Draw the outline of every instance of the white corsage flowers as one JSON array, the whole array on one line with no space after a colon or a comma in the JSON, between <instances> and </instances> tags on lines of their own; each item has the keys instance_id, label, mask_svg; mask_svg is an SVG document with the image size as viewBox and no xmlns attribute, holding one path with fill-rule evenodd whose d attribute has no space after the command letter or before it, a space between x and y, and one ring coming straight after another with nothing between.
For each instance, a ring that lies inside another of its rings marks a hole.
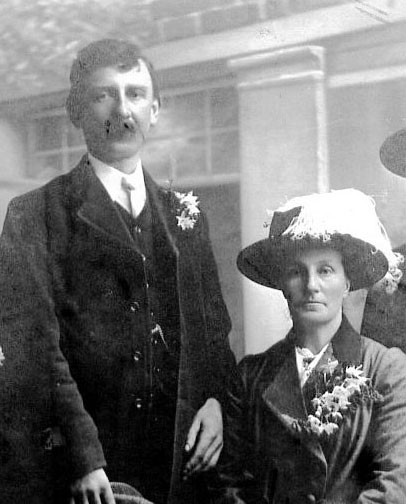
<instances>
[{"instance_id":1,"label":"white corsage flowers","mask_svg":"<svg viewBox=\"0 0 406 504\"><path fill-rule=\"evenodd\" d=\"M178 226L183 230L193 229L194 226L198 219L200 213L198 197L193 194L193 191L186 193L175 192L174 193L179 202L179 206L176 217Z\"/></svg>"},{"instance_id":2,"label":"white corsage flowers","mask_svg":"<svg viewBox=\"0 0 406 504\"><path fill-rule=\"evenodd\" d=\"M337 432L345 417L349 416L363 403L382 401L382 396L373 387L369 378L363 376L362 364L358 366L341 364L336 361L332 361L328 365L314 373L312 377L316 391L315 396L311 401L311 411L306 420L293 419L293 427L298 433L327 438Z\"/></svg>"}]
</instances>

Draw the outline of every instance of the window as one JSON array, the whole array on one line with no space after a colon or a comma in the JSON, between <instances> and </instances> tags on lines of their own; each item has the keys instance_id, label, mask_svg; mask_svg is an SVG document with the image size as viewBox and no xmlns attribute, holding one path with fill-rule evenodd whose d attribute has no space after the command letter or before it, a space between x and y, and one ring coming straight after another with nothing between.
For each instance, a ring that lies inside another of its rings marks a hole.
<instances>
[{"instance_id":1,"label":"window","mask_svg":"<svg viewBox=\"0 0 406 504\"><path fill-rule=\"evenodd\" d=\"M64 109L60 108L35 115L29 125L28 138L29 150L32 154L27 165L27 174L28 178L41 181L50 179L55 176L68 171L75 165L86 151L86 149L81 131L77 129L72 125L67 117Z\"/></svg>"},{"instance_id":2,"label":"window","mask_svg":"<svg viewBox=\"0 0 406 504\"><path fill-rule=\"evenodd\" d=\"M150 136L143 150L142 159L149 172L158 180L162 182L170 181L177 185L196 185L220 182L235 181L239 171L238 136L238 105L236 89L229 85L185 92L173 92L165 94L158 124L151 131ZM78 161L86 150L81 132L72 125L62 108L37 114L33 117L29 127L29 142L32 162L27 167L27 174L29 178L43 181L70 170Z\"/></svg>"},{"instance_id":3,"label":"window","mask_svg":"<svg viewBox=\"0 0 406 504\"><path fill-rule=\"evenodd\" d=\"M144 149L143 160L148 169L158 180L169 180L182 185L190 183L195 185L208 179L212 182L221 176L226 179L239 172L238 133L238 105L236 89L228 86L190 92L180 95L165 96L160 118L149 139Z\"/></svg>"}]
</instances>

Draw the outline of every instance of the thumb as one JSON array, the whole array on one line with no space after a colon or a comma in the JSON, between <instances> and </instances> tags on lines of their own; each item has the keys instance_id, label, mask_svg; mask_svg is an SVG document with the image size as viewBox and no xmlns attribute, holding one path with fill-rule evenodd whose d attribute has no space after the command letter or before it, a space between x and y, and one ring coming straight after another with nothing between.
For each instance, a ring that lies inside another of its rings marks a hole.
<instances>
[{"instance_id":1,"label":"thumb","mask_svg":"<svg viewBox=\"0 0 406 504\"><path fill-rule=\"evenodd\" d=\"M201 421L198 415L196 415L190 428L188 433L187 438L185 445L185 452L189 452L194 448L201 424Z\"/></svg>"}]
</instances>

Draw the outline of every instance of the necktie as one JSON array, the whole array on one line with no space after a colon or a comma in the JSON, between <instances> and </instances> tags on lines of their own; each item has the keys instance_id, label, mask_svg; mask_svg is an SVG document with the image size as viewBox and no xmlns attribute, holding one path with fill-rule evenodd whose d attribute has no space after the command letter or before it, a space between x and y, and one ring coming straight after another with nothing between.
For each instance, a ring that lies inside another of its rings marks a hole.
<instances>
[{"instance_id":1,"label":"necktie","mask_svg":"<svg viewBox=\"0 0 406 504\"><path fill-rule=\"evenodd\" d=\"M135 218L139 215L143 207L144 202L137 196L137 191L135 187L124 177L122 179L122 186L128 196L128 200L129 206L128 208L132 216Z\"/></svg>"}]
</instances>

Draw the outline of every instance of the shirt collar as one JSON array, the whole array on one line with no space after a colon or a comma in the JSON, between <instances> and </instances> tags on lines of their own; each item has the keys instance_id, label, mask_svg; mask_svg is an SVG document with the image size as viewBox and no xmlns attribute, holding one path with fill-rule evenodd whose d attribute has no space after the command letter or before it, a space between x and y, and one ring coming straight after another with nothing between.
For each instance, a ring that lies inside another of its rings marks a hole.
<instances>
[{"instance_id":1,"label":"shirt collar","mask_svg":"<svg viewBox=\"0 0 406 504\"><path fill-rule=\"evenodd\" d=\"M130 174L126 174L94 157L92 154L88 153L88 157L97 177L103 185L113 201L117 201L121 205L128 210L128 197L122 186L122 179L124 178L133 186L138 198L145 204L146 198L146 191L144 178L141 160L138 160L135 170Z\"/></svg>"},{"instance_id":2,"label":"shirt collar","mask_svg":"<svg viewBox=\"0 0 406 504\"><path fill-rule=\"evenodd\" d=\"M301 348L295 345L296 361L297 367L300 381L302 389L306 382L311 372L316 366L329 346L328 342L317 354L313 354L310 350L306 348ZM312 359L310 363L306 363L306 359L310 358Z\"/></svg>"}]
</instances>

